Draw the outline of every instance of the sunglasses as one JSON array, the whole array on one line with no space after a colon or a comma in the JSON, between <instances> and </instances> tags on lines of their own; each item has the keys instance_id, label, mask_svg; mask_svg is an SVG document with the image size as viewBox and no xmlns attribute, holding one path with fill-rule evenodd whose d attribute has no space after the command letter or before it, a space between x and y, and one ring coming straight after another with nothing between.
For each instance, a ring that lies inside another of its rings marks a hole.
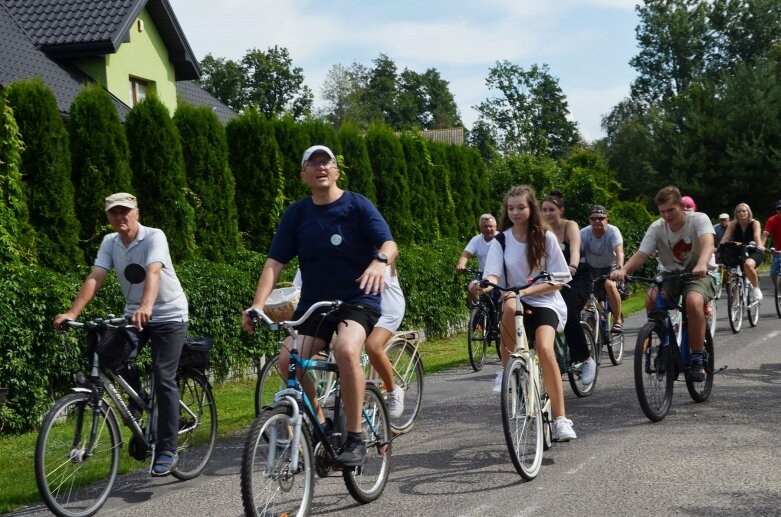
<instances>
[{"instance_id":1,"label":"sunglasses","mask_svg":"<svg viewBox=\"0 0 781 517\"><path fill-rule=\"evenodd\" d=\"M590 221L595 222L597 222L602 221L606 219L606 217L589 217Z\"/></svg>"}]
</instances>

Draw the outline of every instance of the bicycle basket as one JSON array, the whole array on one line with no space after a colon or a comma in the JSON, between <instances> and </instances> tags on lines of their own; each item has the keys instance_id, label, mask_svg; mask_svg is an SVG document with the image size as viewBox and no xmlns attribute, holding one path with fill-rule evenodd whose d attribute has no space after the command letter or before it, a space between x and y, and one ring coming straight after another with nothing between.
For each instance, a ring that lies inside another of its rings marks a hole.
<instances>
[{"instance_id":1,"label":"bicycle basket","mask_svg":"<svg viewBox=\"0 0 781 517\"><path fill-rule=\"evenodd\" d=\"M136 335L128 331L124 326L120 328L108 328L101 331L92 332L88 332L86 352L91 363L93 353L97 351L101 365L107 369L115 370L124 364L130 362L135 359L137 352L138 339Z\"/></svg>"},{"instance_id":2,"label":"bicycle basket","mask_svg":"<svg viewBox=\"0 0 781 517\"><path fill-rule=\"evenodd\" d=\"M745 255L745 250L739 243L731 242L723 243L718 247L719 261L729 268L739 267L742 259Z\"/></svg>"},{"instance_id":3,"label":"bicycle basket","mask_svg":"<svg viewBox=\"0 0 781 517\"><path fill-rule=\"evenodd\" d=\"M201 370L209 369L210 363L210 351L214 343L212 338L201 336L191 337L186 338L179 360L180 367L188 367Z\"/></svg>"},{"instance_id":4,"label":"bicycle basket","mask_svg":"<svg viewBox=\"0 0 781 517\"><path fill-rule=\"evenodd\" d=\"M270 294L263 309L265 314L273 321L278 322L289 320L292 318L300 297L300 288L293 286L289 287L280 287L273 290Z\"/></svg>"}]
</instances>

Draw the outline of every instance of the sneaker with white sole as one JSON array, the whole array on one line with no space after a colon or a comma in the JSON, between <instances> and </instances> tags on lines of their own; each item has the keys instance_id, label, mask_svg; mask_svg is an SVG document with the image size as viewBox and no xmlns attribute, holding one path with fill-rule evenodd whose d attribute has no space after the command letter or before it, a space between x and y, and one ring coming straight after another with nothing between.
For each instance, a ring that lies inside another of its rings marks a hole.
<instances>
[{"instance_id":1,"label":"sneaker with white sole","mask_svg":"<svg viewBox=\"0 0 781 517\"><path fill-rule=\"evenodd\" d=\"M583 385L589 385L593 383L595 378L596 372L596 363L593 357L589 357L583 362L581 371L582 381Z\"/></svg>"},{"instance_id":2,"label":"sneaker with white sole","mask_svg":"<svg viewBox=\"0 0 781 517\"><path fill-rule=\"evenodd\" d=\"M753 296L755 301L760 301L763 299L763 295L761 289L757 287L756 287L754 288L753 289Z\"/></svg>"},{"instance_id":3,"label":"sneaker with white sole","mask_svg":"<svg viewBox=\"0 0 781 517\"><path fill-rule=\"evenodd\" d=\"M501 394L503 375L503 370L501 370L496 373L496 375L492 391L494 393L493 394L497 395Z\"/></svg>"},{"instance_id":4,"label":"sneaker with white sole","mask_svg":"<svg viewBox=\"0 0 781 517\"><path fill-rule=\"evenodd\" d=\"M404 391L401 386L397 385L395 389L390 392L386 392L388 409L390 418L398 418L402 416L404 409Z\"/></svg>"},{"instance_id":5,"label":"sneaker with white sole","mask_svg":"<svg viewBox=\"0 0 781 517\"><path fill-rule=\"evenodd\" d=\"M553 441L562 442L566 442L577 438L576 434L572 426L572 421L563 416L559 416L553 421L552 438Z\"/></svg>"}]
</instances>

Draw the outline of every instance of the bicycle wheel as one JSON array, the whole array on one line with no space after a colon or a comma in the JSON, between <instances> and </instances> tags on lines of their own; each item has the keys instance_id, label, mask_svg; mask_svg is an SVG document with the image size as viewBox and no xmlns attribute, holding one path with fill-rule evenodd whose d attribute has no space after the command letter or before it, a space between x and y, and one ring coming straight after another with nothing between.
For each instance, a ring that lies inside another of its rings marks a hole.
<instances>
[{"instance_id":1,"label":"bicycle wheel","mask_svg":"<svg viewBox=\"0 0 781 517\"><path fill-rule=\"evenodd\" d=\"M366 461L362 467L348 468L343 469L343 479L350 495L358 502L362 504L373 502L380 497L387 483L391 461L391 427L386 404L378 388L372 384L366 383L364 402L362 409L362 433L367 452Z\"/></svg>"},{"instance_id":2,"label":"bicycle wheel","mask_svg":"<svg viewBox=\"0 0 781 517\"><path fill-rule=\"evenodd\" d=\"M737 333L741 330L743 317L742 294L742 286L738 281L732 280L729 285L727 290L728 316L729 322L733 333Z\"/></svg>"},{"instance_id":3,"label":"bicycle wheel","mask_svg":"<svg viewBox=\"0 0 781 517\"><path fill-rule=\"evenodd\" d=\"M586 397L592 394L596 384L599 371L599 362L596 358L597 352L597 347L594 342L590 327L585 323L581 323L583 329L585 341L590 354L596 363L596 369L594 379L592 383L587 385L582 382L581 368L583 363L576 365L570 365L568 372L568 379L574 393L581 398Z\"/></svg>"},{"instance_id":4,"label":"bicycle wheel","mask_svg":"<svg viewBox=\"0 0 781 517\"><path fill-rule=\"evenodd\" d=\"M746 284L746 289L744 292L744 297L748 319L751 327L756 327L758 321L760 309L760 302L754 298L752 291L751 283L747 281Z\"/></svg>"},{"instance_id":5,"label":"bicycle wheel","mask_svg":"<svg viewBox=\"0 0 781 517\"><path fill-rule=\"evenodd\" d=\"M686 385L690 395L695 402L702 402L706 401L711 393L715 368L714 347L712 334L706 328L705 347L706 356L705 365L706 376L704 381L700 382L693 382L687 378Z\"/></svg>"},{"instance_id":6,"label":"bicycle wheel","mask_svg":"<svg viewBox=\"0 0 781 517\"><path fill-rule=\"evenodd\" d=\"M467 339L469 358L470 363L474 371L476 372L481 370L485 362L489 338L488 319L488 315L483 306L477 305L472 310L469 318Z\"/></svg>"},{"instance_id":7,"label":"bicycle wheel","mask_svg":"<svg viewBox=\"0 0 781 517\"><path fill-rule=\"evenodd\" d=\"M719 265L718 272L718 279L716 282L716 294L715 299L719 299L721 298L724 282L722 281L724 277L725 273L725 268L721 265Z\"/></svg>"},{"instance_id":8,"label":"bicycle wheel","mask_svg":"<svg viewBox=\"0 0 781 517\"><path fill-rule=\"evenodd\" d=\"M519 358L511 358L504 370L502 382L501 401L502 421L505 438L511 460L517 472L526 480L533 480L539 472L542 463L543 445L543 420L540 401L537 393L527 393L528 387L525 371L524 361Z\"/></svg>"},{"instance_id":9,"label":"bicycle wheel","mask_svg":"<svg viewBox=\"0 0 781 517\"><path fill-rule=\"evenodd\" d=\"M710 332L711 336L715 336L716 329L717 325L717 311L718 313L717 300L715 299L710 302L712 308L710 317L707 320L707 326Z\"/></svg>"},{"instance_id":10,"label":"bicycle wheel","mask_svg":"<svg viewBox=\"0 0 781 517\"><path fill-rule=\"evenodd\" d=\"M394 382L404 390L404 410L401 416L389 419L393 433L400 434L408 432L413 426L421 409L423 389L423 369L420 357L416 352L415 347L403 340L396 340L386 346L385 352L392 366L394 377Z\"/></svg>"},{"instance_id":11,"label":"bicycle wheel","mask_svg":"<svg viewBox=\"0 0 781 517\"><path fill-rule=\"evenodd\" d=\"M93 395L89 393L71 393L59 399L46 416L38 435L35 454L35 475L39 491L47 507L55 514L62 517L76 517L94 515L105 502L116 479L121 445L121 436L113 410L102 399L96 407L90 400ZM94 424L95 434L90 434Z\"/></svg>"},{"instance_id":12,"label":"bicycle wheel","mask_svg":"<svg viewBox=\"0 0 781 517\"><path fill-rule=\"evenodd\" d=\"M608 312L608 322L607 351L612 364L617 366L622 363L624 348L624 336L623 332L617 333L612 332L614 320L612 312ZM623 313L622 315L622 322L623 320Z\"/></svg>"},{"instance_id":13,"label":"bicycle wheel","mask_svg":"<svg viewBox=\"0 0 781 517\"><path fill-rule=\"evenodd\" d=\"M774 291L775 307L778 317L781 318L781 278L777 278L774 287Z\"/></svg>"},{"instance_id":14,"label":"bicycle wheel","mask_svg":"<svg viewBox=\"0 0 781 517\"><path fill-rule=\"evenodd\" d=\"M634 374L636 391L642 411L651 421L661 421L669 411L672 402L674 374L673 360L670 350L670 346L662 346L663 339L662 330L656 322L648 322L643 326L638 335L634 357Z\"/></svg>"},{"instance_id":15,"label":"bicycle wheel","mask_svg":"<svg viewBox=\"0 0 781 517\"><path fill-rule=\"evenodd\" d=\"M176 466L172 471L172 475L177 478L183 480L191 479L200 475L208 462L215 447L217 431L217 410L211 388L206 378L201 373L187 369L179 375L178 380L180 403L179 432L177 449L178 459Z\"/></svg>"},{"instance_id":16,"label":"bicycle wheel","mask_svg":"<svg viewBox=\"0 0 781 517\"><path fill-rule=\"evenodd\" d=\"M314 493L315 471L311 440L307 425L302 423L298 451L297 466L292 464L292 442L293 428L290 422L293 411L289 406L280 406L266 411L261 416L256 418L246 439L241 464L241 491L245 514L249 516L276 516L285 515L302 517L308 515Z\"/></svg>"}]
</instances>

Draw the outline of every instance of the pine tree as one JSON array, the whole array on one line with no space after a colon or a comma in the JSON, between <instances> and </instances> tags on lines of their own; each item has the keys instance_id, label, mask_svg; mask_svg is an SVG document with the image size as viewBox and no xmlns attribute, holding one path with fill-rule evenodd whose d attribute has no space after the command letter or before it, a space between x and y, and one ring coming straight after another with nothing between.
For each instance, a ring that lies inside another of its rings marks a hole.
<instances>
[{"instance_id":1,"label":"pine tree","mask_svg":"<svg viewBox=\"0 0 781 517\"><path fill-rule=\"evenodd\" d=\"M212 261L222 262L229 261L241 247L241 240L238 228L238 218L235 200L235 182L228 165L228 148L225 130L212 110L207 107L195 107L182 103L177 109L173 119L179 132L181 140L187 183L195 199L195 239L198 250L206 258Z\"/></svg>"},{"instance_id":2,"label":"pine tree","mask_svg":"<svg viewBox=\"0 0 781 517\"><path fill-rule=\"evenodd\" d=\"M435 190L438 196L438 214L440 230L442 237L457 238L463 239L466 236L459 234L459 226L458 219L456 215L456 203L453 196L450 183L451 172L449 163L447 159L447 152L448 144L441 143L432 141L427 143L432 165L435 182ZM474 233L473 229L465 235Z\"/></svg>"},{"instance_id":3,"label":"pine tree","mask_svg":"<svg viewBox=\"0 0 781 517\"><path fill-rule=\"evenodd\" d=\"M8 86L5 91L24 144L21 166L31 225L35 228L38 259L42 265L61 271L70 271L76 266L84 263L84 256L78 244L80 228L74 209L74 189L71 180L70 155L68 144L68 134L53 94L40 79L19 81Z\"/></svg>"},{"instance_id":4,"label":"pine tree","mask_svg":"<svg viewBox=\"0 0 781 517\"><path fill-rule=\"evenodd\" d=\"M271 123L261 114L252 108L229 122L226 129L229 149L229 161L236 183L236 203L238 212L239 228L245 244L249 249L265 252L270 243L283 209L284 197L284 179L282 175L282 161Z\"/></svg>"},{"instance_id":5,"label":"pine tree","mask_svg":"<svg viewBox=\"0 0 781 517\"><path fill-rule=\"evenodd\" d=\"M292 116L272 120L275 139L279 147L283 164L284 188L285 206L310 194L309 187L301 180L300 173L302 168L301 159L303 152L311 145L308 133L302 124L295 121Z\"/></svg>"},{"instance_id":6,"label":"pine tree","mask_svg":"<svg viewBox=\"0 0 781 517\"><path fill-rule=\"evenodd\" d=\"M176 261L191 258L195 255L195 221L194 210L187 198L187 189L181 143L178 132L165 105L154 96L149 96L133 108L126 118L126 131L131 153L131 166L133 173L133 188L141 210L141 223L164 231L167 237L172 258Z\"/></svg>"},{"instance_id":7,"label":"pine tree","mask_svg":"<svg viewBox=\"0 0 781 517\"><path fill-rule=\"evenodd\" d=\"M81 225L81 245L87 257L91 259L95 257L103 235L110 230L104 210L104 199L113 193L130 191L132 180L129 162L129 150L125 132L113 103L108 93L99 84L86 87L79 93L71 107L69 123L72 175L75 191L75 206L76 214Z\"/></svg>"},{"instance_id":8,"label":"pine tree","mask_svg":"<svg viewBox=\"0 0 781 517\"><path fill-rule=\"evenodd\" d=\"M348 182L351 190L362 194L376 204L377 200L374 177L364 138L354 124L348 122L342 125L339 132L339 137L344 163L340 163L340 169L348 178Z\"/></svg>"},{"instance_id":9,"label":"pine tree","mask_svg":"<svg viewBox=\"0 0 781 517\"><path fill-rule=\"evenodd\" d=\"M410 198L410 204L414 239L416 243L424 243L440 238L438 215L439 200L435 192L433 167L425 144L419 133L404 132L400 137L406 163L409 182Z\"/></svg>"}]
</instances>

